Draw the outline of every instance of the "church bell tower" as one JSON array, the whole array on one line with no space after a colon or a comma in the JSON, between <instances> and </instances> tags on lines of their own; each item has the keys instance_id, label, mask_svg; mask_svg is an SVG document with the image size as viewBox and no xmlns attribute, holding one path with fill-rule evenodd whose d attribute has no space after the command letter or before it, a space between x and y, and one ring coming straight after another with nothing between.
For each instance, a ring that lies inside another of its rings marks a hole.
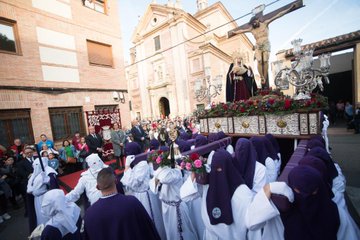
<instances>
[{"instance_id":1,"label":"church bell tower","mask_svg":"<svg viewBox=\"0 0 360 240\"><path fill-rule=\"evenodd\" d=\"M197 10L200 11L208 7L208 0L197 0Z\"/></svg>"}]
</instances>

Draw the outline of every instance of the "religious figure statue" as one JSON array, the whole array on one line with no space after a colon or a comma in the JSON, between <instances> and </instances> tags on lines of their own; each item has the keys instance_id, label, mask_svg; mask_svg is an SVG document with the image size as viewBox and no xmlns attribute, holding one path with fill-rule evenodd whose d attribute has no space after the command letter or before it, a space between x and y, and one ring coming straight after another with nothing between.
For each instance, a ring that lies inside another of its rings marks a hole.
<instances>
[{"instance_id":1,"label":"religious figure statue","mask_svg":"<svg viewBox=\"0 0 360 240\"><path fill-rule=\"evenodd\" d=\"M255 95L256 91L257 91L257 87L252 69L244 64L244 54L237 52L232 53L233 62L230 66L227 74L226 89L226 101L229 102L237 101L241 100L245 100Z\"/></svg>"},{"instance_id":2,"label":"religious figure statue","mask_svg":"<svg viewBox=\"0 0 360 240\"><path fill-rule=\"evenodd\" d=\"M265 15L263 13L264 5L258 7L253 10L258 12L251 18L249 22L232 30L227 33L229 38L235 35L247 32L251 32L256 40L255 51L255 58L257 61L258 69L261 76L261 80L262 88L269 87L268 70L268 64L270 53L269 29L268 25L276 19L281 17L286 14L298 9L304 6L302 0L297 0L280 8Z\"/></svg>"}]
</instances>

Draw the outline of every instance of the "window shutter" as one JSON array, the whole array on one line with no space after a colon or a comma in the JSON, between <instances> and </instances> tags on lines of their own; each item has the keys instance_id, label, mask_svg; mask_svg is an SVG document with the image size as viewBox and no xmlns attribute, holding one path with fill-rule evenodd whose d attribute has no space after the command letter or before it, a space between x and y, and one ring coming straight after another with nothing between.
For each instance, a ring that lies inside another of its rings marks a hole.
<instances>
[{"instance_id":1,"label":"window shutter","mask_svg":"<svg viewBox=\"0 0 360 240\"><path fill-rule=\"evenodd\" d=\"M108 66L112 67L113 66L112 49L111 45L104 44L95 42L88 40L87 39L87 43L88 53L89 63L92 64L104 66Z\"/></svg>"}]
</instances>

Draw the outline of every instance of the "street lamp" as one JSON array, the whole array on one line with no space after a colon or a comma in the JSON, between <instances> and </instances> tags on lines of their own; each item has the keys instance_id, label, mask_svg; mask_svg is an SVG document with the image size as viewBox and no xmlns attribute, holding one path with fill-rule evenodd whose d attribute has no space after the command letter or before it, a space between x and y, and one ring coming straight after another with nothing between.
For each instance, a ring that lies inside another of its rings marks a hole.
<instances>
[{"instance_id":1,"label":"street lamp","mask_svg":"<svg viewBox=\"0 0 360 240\"><path fill-rule=\"evenodd\" d=\"M319 56L320 64L320 68L313 68L313 49L302 49L301 46L302 39L296 39L291 42L293 46L293 53L295 57L295 61L292 63L290 68L288 67L283 68L283 61L278 61L274 62L275 72L276 75L275 80L275 84L277 88L284 90L289 88L289 84L293 85L296 89L295 93L293 97L295 100L306 99L311 99L310 94L318 85L321 91L323 91L323 79L328 85L329 81L328 77L330 66L330 59L331 53L323 54Z\"/></svg>"},{"instance_id":2,"label":"street lamp","mask_svg":"<svg viewBox=\"0 0 360 240\"><path fill-rule=\"evenodd\" d=\"M198 102L199 102L203 101L206 97L208 100L209 104L211 104L211 98L215 98L216 96L220 95L222 88L222 75L217 75L214 79L212 84L211 82L212 78L211 77L211 68L206 66L204 70L205 76L203 79L197 79L195 82L194 90L195 92L195 96Z\"/></svg>"}]
</instances>

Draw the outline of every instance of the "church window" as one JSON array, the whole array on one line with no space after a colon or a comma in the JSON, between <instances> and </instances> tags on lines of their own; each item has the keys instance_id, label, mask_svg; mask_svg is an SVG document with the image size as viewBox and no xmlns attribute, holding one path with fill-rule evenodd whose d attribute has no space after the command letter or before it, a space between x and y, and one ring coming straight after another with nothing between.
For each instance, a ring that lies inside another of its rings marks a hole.
<instances>
[{"instance_id":1,"label":"church window","mask_svg":"<svg viewBox=\"0 0 360 240\"><path fill-rule=\"evenodd\" d=\"M158 37L157 35L154 39L155 49L155 51L157 51L161 49L160 38L159 34Z\"/></svg>"},{"instance_id":2,"label":"church window","mask_svg":"<svg viewBox=\"0 0 360 240\"><path fill-rule=\"evenodd\" d=\"M153 26L156 25L156 24L158 20L155 16L152 20L152 22L151 22Z\"/></svg>"},{"instance_id":3,"label":"church window","mask_svg":"<svg viewBox=\"0 0 360 240\"><path fill-rule=\"evenodd\" d=\"M163 79L163 71L161 66L158 66L157 72L158 76L158 81L162 81Z\"/></svg>"}]
</instances>

